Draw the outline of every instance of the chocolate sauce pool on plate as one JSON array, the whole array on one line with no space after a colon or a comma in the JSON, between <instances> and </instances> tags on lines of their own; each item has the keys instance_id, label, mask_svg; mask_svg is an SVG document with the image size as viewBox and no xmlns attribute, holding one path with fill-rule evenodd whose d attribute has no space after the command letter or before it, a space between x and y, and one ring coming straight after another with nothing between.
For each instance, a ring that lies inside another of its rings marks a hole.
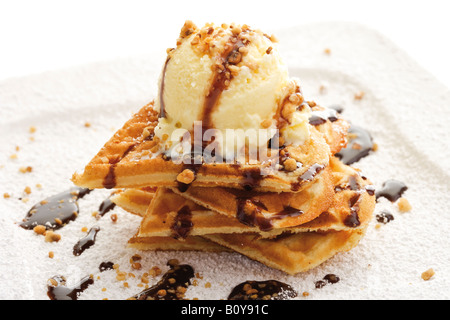
<instances>
[{"instance_id":1,"label":"chocolate sauce pool on plate","mask_svg":"<svg viewBox=\"0 0 450 320\"><path fill-rule=\"evenodd\" d=\"M92 191L88 189L78 188L71 188L69 190L47 198L32 207L27 214L20 226L25 229L32 230L35 226L40 225L44 226L47 230L50 229L54 230L62 228L67 223L76 219L79 213L79 207L77 201Z\"/></svg>"},{"instance_id":2,"label":"chocolate sauce pool on plate","mask_svg":"<svg viewBox=\"0 0 450 320\"><path fill-rule=\"evenodd\" d=\"M76 257L77 256L81 255L85 250L91 247L91 246L95 244L96 236L100 229L99 227L94 227L89 230L89 231L87 235L79 240L75 245L73 249L73 253Z\"/></svg>"},{"instance_id":3,"label":"chocolate sauce pool on plate","mask_svg":"<svg viewBox=\"0 0 450 320\"><path fill-rule=\"evenodd\" d=\"M268 280L266 281L247 281L240 284L235 287L232 291L228 297L228 300L284 300L296 297L297 293L291 286L282 282L274 280Z\"/></svg>"},{"instance_id":4,"label":"chocolate sauce pool on plate","mask_svg":"<svg viewBox=\"0 0 450 320\"><path fill-rule=\"evenodd\" d=\"M191 284L190 281L194 276L194 269L189 265L181 265L176 263L172 263L169 261L170 270L165 273L160 281L155 285L134 296L133 299L142 300L182 300L187 287Z\"/></svg>"},{"instance_id":5,"label":"chocolate sauce pool on plate","mask_svg":"<svg viewBox=\"0 0 450 320\"><path fill-rule=\"evenodd\" d=\"M112 210L116 207L116 204L112 202L110 198L107 198L101 203L99 207L98 214L99 217L103 217L104 215Z\"/></svg>"},{"instance_id":6,"label":"chocolate sauce pool on plate","mask_svg":"<svg viewBox=\"0 0 450 320\"><path fill-rule=\"evenodd\" d=\"M66 281L65 277L61 276L53 276L49 281L47 288L48 289L47 293L48 297L52 300L78 300L78 296L92 284L94 283L94 279L90 276L88 276L80 280L80 282L71 288L66 286Z\"/></svg>"},{"instance_id":7,"label":"chocolate sauce pool on plate","mask_svg":"<svg viewBox=\"0 0 450 320\"><path fill-rule=\"evenodd\" d=\"M349 135L353 138L349 138L348 146L339 152L335 155L345 164L350 165L354 163L367 156L373 148L373 140L369 132L362 128L357 126L351 125L348 131Z\"/></svg>"},{"instance_id":8,"label":"chocolate sauce pool on plate","mask_svg":"<svg viewBox=\"0 0 450 320\"><path fill-rule=\"evenodd\" d=\"M387 199L392 202L394 202L398 200L408 188L403 182L397 180L391 179L383 183L382 188L376 191L376 197L377 201L380 197L383 197Z\"/></svg>"}]
</instances>

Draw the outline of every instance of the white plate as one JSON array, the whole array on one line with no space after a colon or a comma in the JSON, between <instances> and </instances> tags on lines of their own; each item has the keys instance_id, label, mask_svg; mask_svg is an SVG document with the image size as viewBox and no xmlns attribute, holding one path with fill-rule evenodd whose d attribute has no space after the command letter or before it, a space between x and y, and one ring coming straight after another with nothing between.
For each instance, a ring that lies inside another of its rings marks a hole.
<instances>
[{"instance_id":1,"label":"white plate","mask_svg":"<svg viewBox=\"0 0 450 320\"><path fill-rule=\"evenodd\" d=\"M79 299L125 299L139 292L139 276L155 265L166 271L166 261L172 257L191 265L204 277L187 290L187 298L212 299L225 299L233 287L243 281L276 279L292 285L299 293L298 299L450 299L450 241L448 235L450 221L447 206L450 202L449 151L450 92L384 37L359 25L342 23L322 23L278 31L281 49L291 69L291 75L300 78L305 96L323 105L342 104L347 120L369 129L380 149L357 164L377 187L390 177L404 181L409 188L405 195L414 208L411 212L400 214L394 205L381 199L375 213L387 208L396 219L376 230L376 220L371 223L366 236L355 250L339 254L319 267L296 276L290 276L262 265L237 254L182 253L170 252L139 252L143 257L141 272L132 270L128 259L137 251L126 248L126 243L139 225L139 219L117 208L118 222L113 224L108 214L97 222L91 215L110 191L96 191L79 201L81 212L79 218L59 231L63 238L57 243L45 243L42 237L17 226L32 205L46 197L69 188L71 174L84 166L118 127L156 94L156 83L164 58L165 48L159 48L156 54L82 66L76 68L4 81L0 85L0 210L1 227L0 272L0 299L46 299L46 283L48 278L58 274L66 276L70 285L89 273L101 276L81 295ZM72 253L73 245L83 236L82 227L101 226L96 244L77 258ZM115 273L110 271L99 274L98 267L102 261L112 261L120 265L121 270L135 273L137 277L128 279L128 288L115 279ZM314 282L331 272L340 277L340 282L315 290ZM432 267L437 274L429 281L421 280L421 273ZM22 174L18 169L29 166L33 168L32 173ZM362 100L355 100L354 95L362 91L366 94ZM28 185L33 192L26 196L23 191ZM31 125L38 130L33 135L29 131ZM54 251L54 259L48 258L48 251ZM27 204L17 198L29 198ZM89 129L84 126L87 121L92 125ZM12 154L17 154L17 159L9 159ZM302 292L309 292L309 297L303 297ZM12 197L4 200L4 192ZM331 50L330 54L323 53L326 48ZM36 184L42 184L42 189L35 188ZM204 288L209 281L211 288Z\"/></svg>"}]
</instances>

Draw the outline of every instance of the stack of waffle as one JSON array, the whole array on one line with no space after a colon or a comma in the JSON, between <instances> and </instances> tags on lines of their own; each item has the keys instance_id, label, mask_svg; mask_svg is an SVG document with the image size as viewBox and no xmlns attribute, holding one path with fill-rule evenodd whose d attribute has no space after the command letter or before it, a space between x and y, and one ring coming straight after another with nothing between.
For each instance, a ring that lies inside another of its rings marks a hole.
<instances>
[{"instance_id":1,"label":"stack of waffle","mask_svg":"<svg viewBox=\"0 0 450 320\"><path fill-rule=\"evenodd\" d=\"M355 247L363 236L370 220L375 206L375 199L370 182L355 169L342 163L334 155L347 145L348 123L335 112L330 118L330 110L311 104L312 115L309 126L310 135L309 140L299 147L279 147L280 162L273 173L262 175L264 163L203 163L199 165L172 162L164 153L157 152L159 139L153 133L159 119L154 104L150 103L133 116L106 144L86 167L83 173L74 175L73 180L76 185L92 189L97 188L116 189L112 201L130 213L142 216L142 222L136 234L130 235L129 246L141 250L195 250L212 252L233 251L291 275L308 270L322 263L339 252L347 251ZM296 165L295 170L286 170L291 164L293 158Z\"/></svg>"}]
</instances>

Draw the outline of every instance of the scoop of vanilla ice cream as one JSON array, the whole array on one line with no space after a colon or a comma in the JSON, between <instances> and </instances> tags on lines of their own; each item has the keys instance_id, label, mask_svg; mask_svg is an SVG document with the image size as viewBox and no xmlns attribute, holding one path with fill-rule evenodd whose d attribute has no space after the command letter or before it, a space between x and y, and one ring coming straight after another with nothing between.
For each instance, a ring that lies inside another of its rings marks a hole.
<instances>
[{"instance_id":1,"label":"scoop of vanilla ice cream","mask_svg":"<svg viewBox=\"0 0 450 320\"><path fill-rule=\"evenodd\" d=\"M257 130L276 130L277 121L275 116L285 93L284 89L289 83L288 69L277 48L277 43L263 32L250 30L247 26L226 25L216 26L209 24L199 30L192 24L187 22L182 30L175 49L170 51L160 79L160 90L154 106L160 111L160 118L154 134L166 142L166 149L170 148L179 138L179 133L175 138L171 138L173 132L179 129L193 131L195 121L202 121L207 130L211 128L221 130L225 138L225 129ZM248 144L258 147L267 145L268 138L254 139L237 138L227 133L227 140L220 144L221 154L232 153L232 149L239 149ZM304 122L304 117L296 116L293 125L298 129ZM296 138L290 129L289 138ZM299 131L298 136L304 134Z\"/></svg>"}]
</instances>

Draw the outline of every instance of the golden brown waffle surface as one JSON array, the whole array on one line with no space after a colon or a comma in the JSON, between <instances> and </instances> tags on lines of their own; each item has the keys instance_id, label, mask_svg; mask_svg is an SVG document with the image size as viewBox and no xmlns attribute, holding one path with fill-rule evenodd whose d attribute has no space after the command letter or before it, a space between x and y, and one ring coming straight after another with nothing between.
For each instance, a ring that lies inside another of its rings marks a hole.
<instances>
[{"instance_id":1,"label":"golden brown waffle surface","mask_svg":"<svg viewBox=\"0 0 450 320\"><path fill-rule=\"evenodd\" d=\"M158 189L141 224L139 232L130 241L130 246L142 250L186 250L215 251L232 250L269 266L291 274L309 270L338 253L352 249L362 238L372 216L375 201L370 182L352 168L333 158L330 165L333 196L331 203L323 213L299 225L263 231L258 228L247 226L234 217L207 209L201 206L199 200L195 202L165 188ZM180 210L189 208L188 224L183 233L178 233L184 228L175 228ZM211 241L221 246L211 245Z\"/></svg>"},{"instance_id":2,"label":"golden brown waffle surface","mask_svg":"<svg viewBox=\"0 0 450 320\"><path fill-rule=\"evenodd\" d=\"M188 167L192 169L192 165L177 164L156 151L158 141L153 137L154 129L157 124L158 116L153 107L153 102L145 106L128 121L114 135L84 169L83 173L74 173L72 180L76 185L88 188L137 188L151 186L159 186L174 187L178 186L177 177L182 171ZM283 192L295 192L299 191L312 180L322 170L329 165L330 145L335 152L345 144L345 139L342 135L347 130L348 124L342 120L333 124L329 121L318 127L310 126L310 137L304 144L295 147L288 146L280 151L282 158L287 155L302 165L293 172L288 172L277 167L266 172L262 169L263 163L251 164L235 164L219 163L196 165L194 169L195 173L195 179L190 185L195 186L212 187L251 188L258 191Z\"/></svg>"}]
</instances>

